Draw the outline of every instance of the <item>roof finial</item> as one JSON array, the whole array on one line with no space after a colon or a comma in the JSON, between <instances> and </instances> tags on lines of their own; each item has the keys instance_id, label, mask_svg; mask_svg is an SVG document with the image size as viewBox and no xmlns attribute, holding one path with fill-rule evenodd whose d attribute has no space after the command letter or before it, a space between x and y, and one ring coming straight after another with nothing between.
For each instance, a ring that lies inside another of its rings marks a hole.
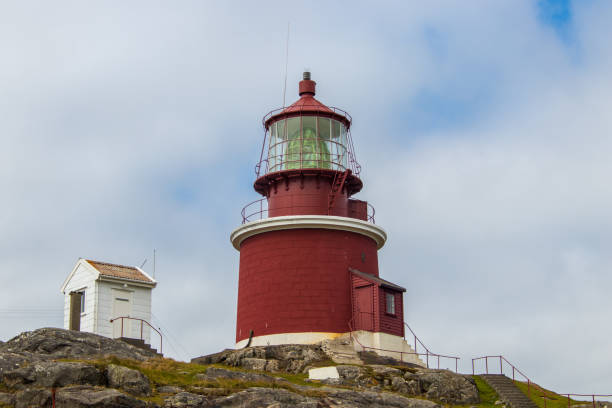
<instances>
[{"instance_id":1,"label":"roof finial","mask_svg":"<svg viewBox=\"0 0 612 408\"><path fill-rule=\"evenodd\" d=\"M309 69L306 69L303 73L303 80L299 84L299 96L307 95L314 96L315 94L315 90L316 82L311 80L311 74Z\"/></svg>"}]
</instances>

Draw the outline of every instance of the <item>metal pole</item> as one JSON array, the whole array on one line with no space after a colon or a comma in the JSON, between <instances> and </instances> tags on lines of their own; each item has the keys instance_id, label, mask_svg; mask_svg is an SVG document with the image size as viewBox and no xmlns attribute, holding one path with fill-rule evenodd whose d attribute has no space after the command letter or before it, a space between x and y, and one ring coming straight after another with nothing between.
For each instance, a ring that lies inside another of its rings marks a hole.
<instances>
[{"instance_id":1,"label":"metal pole","mask_svg":"<svg viewBox=\"0 0 612 408\"><path fill-rule=\"evenodd\" d=\"M592 395L593 404L593 408L595 408L595 395Z\"/></svg>"},{"instance_id":2,"label":"metal pole","mask_svg":"<svg viewBox=\"0 0 612 408\"><path fill-rule=\"evenodd\" d=\"M568 394L568 407L572 406L571 405L570 398L570 394Z\"/></svg>"},{"instance_id":3,"label":"metal pole","mask_svg":"<svg viewBox=\"0 0 612 408\"><path fill-rule=\"evenodd\" d=\"M475 374L474 363L474 359L472 359L472 372L474 376Z\"/></svg>"},{"instance_id":4,"label":"metal pole","mask_svg":"<svg viewBox=\"0 0 612 408\"><path fill-rule=\"evenodd\" d=\"M143 320L141 320L141 328L140 335L140 339L143 340Z\"/></svg>"},{"instance_id":5,"label":"metal pole","mask_svg":"<svg viewBox=\"0 0 612 408\"><path fill-rule=\"evenodd\" d=\"M429 352L427 349L426 354L426 360L427 368L429 368Z\"/></svg>"},{"instance_id":6,"label":"metal pole","mask_svg":"<svg viewBox=\"0 0 612 408\"><path fill-rule=\"evenodd\" d=\"M458 360L459 359L455 358L456 368L456 373L458 373Z\"/></svg>"},{"instance_id":7,"label":"metal pole","mask_svg":"<svg viewBox=\"0 0 612 408\"><path fill-rule=\"evenodd\" d=\"M121 337L123 337L123 320L124 320L122 316L121 321Z\"/></svg>"},{"instance_id":8,"label":"metal pole","mask_svg":"<svg viewBox=\"0 0 612 408\"><path fill-rule=\"evenodd\" d=\"M440 357L438 354L437 359L437 368L440 369Z\"/></svg>"},{"instance_id":9,"label":"metal pole","mask_svg":"<svg viewBox=\"0 0 612 408\"><path fill-rule=\"evenodd\" d=\"M516 367L512 366L512 376L514 382L515 380L515 368Z\"/></svg>"},{"instance_id":10,"label":"metal pole","mask_svg":"<svg viewBox=\"0 0 612 408\"><path fill-rule=\"evenodd\" d=\"M486 373L486 374L490 374L488 372L488 357L489 356L485 357Z\"/></svg>"},{"instance_id":11,"label":"metal pole","mask_svg":"<svg viewBox=\"0 0 612 408\"><path fill-rule=\"evenodd\" d=\"M503 374L503 369L502 360L502 356L499 357L500 363L500 374L504 375Z\"/></svg>"},{"instance_id":12,"label":"metal pole","mask_svg":"<svg viewBox=\"0 0 612 408\"><path fill-rule=\"evenodd\" d=\"M528 386L528 397L530 397L530 385L531 383L529 379L527 380Z\"/></svg>"}]
</instances>

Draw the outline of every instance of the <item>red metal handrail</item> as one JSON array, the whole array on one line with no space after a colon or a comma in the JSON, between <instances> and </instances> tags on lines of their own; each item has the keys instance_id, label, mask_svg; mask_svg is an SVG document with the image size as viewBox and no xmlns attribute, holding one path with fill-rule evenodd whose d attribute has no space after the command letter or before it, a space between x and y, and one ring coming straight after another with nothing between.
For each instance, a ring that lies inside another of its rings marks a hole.
<instances>
[{"instance_id":1,"label":"red metal handrail","mask_svg":"<svg viewBox=\"0 0 612 408\"><path fill-rule=\"evenodd\" d=\"M268 218L268 205L267 198L263 198L258 200L253 201L244 206L241 211L242 224L249 222L263 219ZM375 225L375 209L368 201L367 206L367 221ZM285 207L288 208L293 208L291 207Z\"/></svg>"},{"instance_id":2,"label":"red metal handrail","mask_svg":"<svg viewBox=\"0 0 612 408\"><path fill-rule=\"evenodd\" d=\"M612 394L586 394L564 393L554 394L535 383L504 357L500 355L495 356L487 356L477 357L472 359L472 374L475 375L475 361L485 359L485 370L486 374L489 374L489 369L488 358L499 359L500 374L504 374L503 370L504 366L504 362L512 368L512 378L516 383L516 373L520 374L527 382L527 395L531 398L531 389L538 389L544 396L544 400L545 408L547 399L556 399L556 395L561 396L567 396L568 400L568 407L571 407L571 396L591 397L592 399L593 408L595 408L596 404L595 397L612 397Z\"/></svg>"},{"instance_id":3,"label":"red metal handrail","mask_svg":"<svg viewBox=\"0 0 612 408\"><path fill-rule=\"evenodd\" d=\"M353 336L353 332L352 319L348 321L349 330L349 334L352 339L365 351L368 349L400 354L400 361L403 362L403 354L421 356L426 356L426 365L429 369L429 356L437 357L437 368L440 369L440 358L447 358L455 360L455 372L458 372L458 361L461 357L443 355L431 352L426 348L426 353L419 353L415 350L414 352L408 352L378 348L363 345L356 336Z\"/></svg>"},{"instance_id":4,"label":"red metal handrail","mask_svg":"<svg viewBox=\"0 0 612 408\"><path fill-rule=\"evenodd\" d=\"M140 333L140 340L144 340L143 337L143 323L145 323L159 335L160 339L160 354L163 354L163 337L161 332L154 327L147 321L143 319L126 316L123 316L110 319L111 323L121 318L121 337L123 337L124 319L135 320L141 322Z\"/></svg>"}]
</instances>

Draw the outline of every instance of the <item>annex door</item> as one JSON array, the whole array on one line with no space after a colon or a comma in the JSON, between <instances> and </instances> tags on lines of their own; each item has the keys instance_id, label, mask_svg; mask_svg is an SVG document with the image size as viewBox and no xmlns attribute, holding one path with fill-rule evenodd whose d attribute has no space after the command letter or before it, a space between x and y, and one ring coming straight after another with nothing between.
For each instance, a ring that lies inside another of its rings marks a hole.
<instances>
[{"instance_id":1,"label":"annex door","mask_svg":"<svg viewBox=\"0 0 612 408\"><path fill-rule=\"evenodd\" d=\"M373 285L369 285L355 288L355 314L354 318L356 327L354 328L357 330L361 330L374 331L374 318Z\"/></svg>"},{"instance_id":2,"label":"annex door","mask_svg":"<svg viewBox=\"0 0 612 408\"><path fill-rule=\"evenodd\" d=\"M130 316L131 310L131 292L113 289L112 292L113 303L112 308L112 318L123 317ZM124 337L131 337L131 320L127 319L118 319L113 321L113 338Z\"/></svg>"}]
</instances>

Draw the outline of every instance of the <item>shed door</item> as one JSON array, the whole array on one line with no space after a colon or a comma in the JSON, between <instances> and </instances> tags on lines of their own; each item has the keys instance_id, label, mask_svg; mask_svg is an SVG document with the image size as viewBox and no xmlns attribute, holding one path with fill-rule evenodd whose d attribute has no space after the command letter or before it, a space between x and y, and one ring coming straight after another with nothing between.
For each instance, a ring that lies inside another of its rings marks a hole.
<instances>
[{"instance_id":1,"label":"shed door","mask_svg":"<svg viewBox=\"0 0 612 408\"><path fill-rule=\"evenodd\" d=\"M374 324L373 295L372 284L367 286L355 288L355 314L356 330L366 330L370 331L374 330Z\"/></svg>"},{"instance_id":2,"label":"shed door","mask_svg":"<svg viewBox=\"0 0 612 408\"><path fill-rule=\"evenodd\" d=\"M113 295L112 318L123 317L130 316L131 310L131 293L127 291L113 290ZM131 337L131 319L118 319L113 322L113 338L124 337Z\"/></svg>"}]
</instances>

